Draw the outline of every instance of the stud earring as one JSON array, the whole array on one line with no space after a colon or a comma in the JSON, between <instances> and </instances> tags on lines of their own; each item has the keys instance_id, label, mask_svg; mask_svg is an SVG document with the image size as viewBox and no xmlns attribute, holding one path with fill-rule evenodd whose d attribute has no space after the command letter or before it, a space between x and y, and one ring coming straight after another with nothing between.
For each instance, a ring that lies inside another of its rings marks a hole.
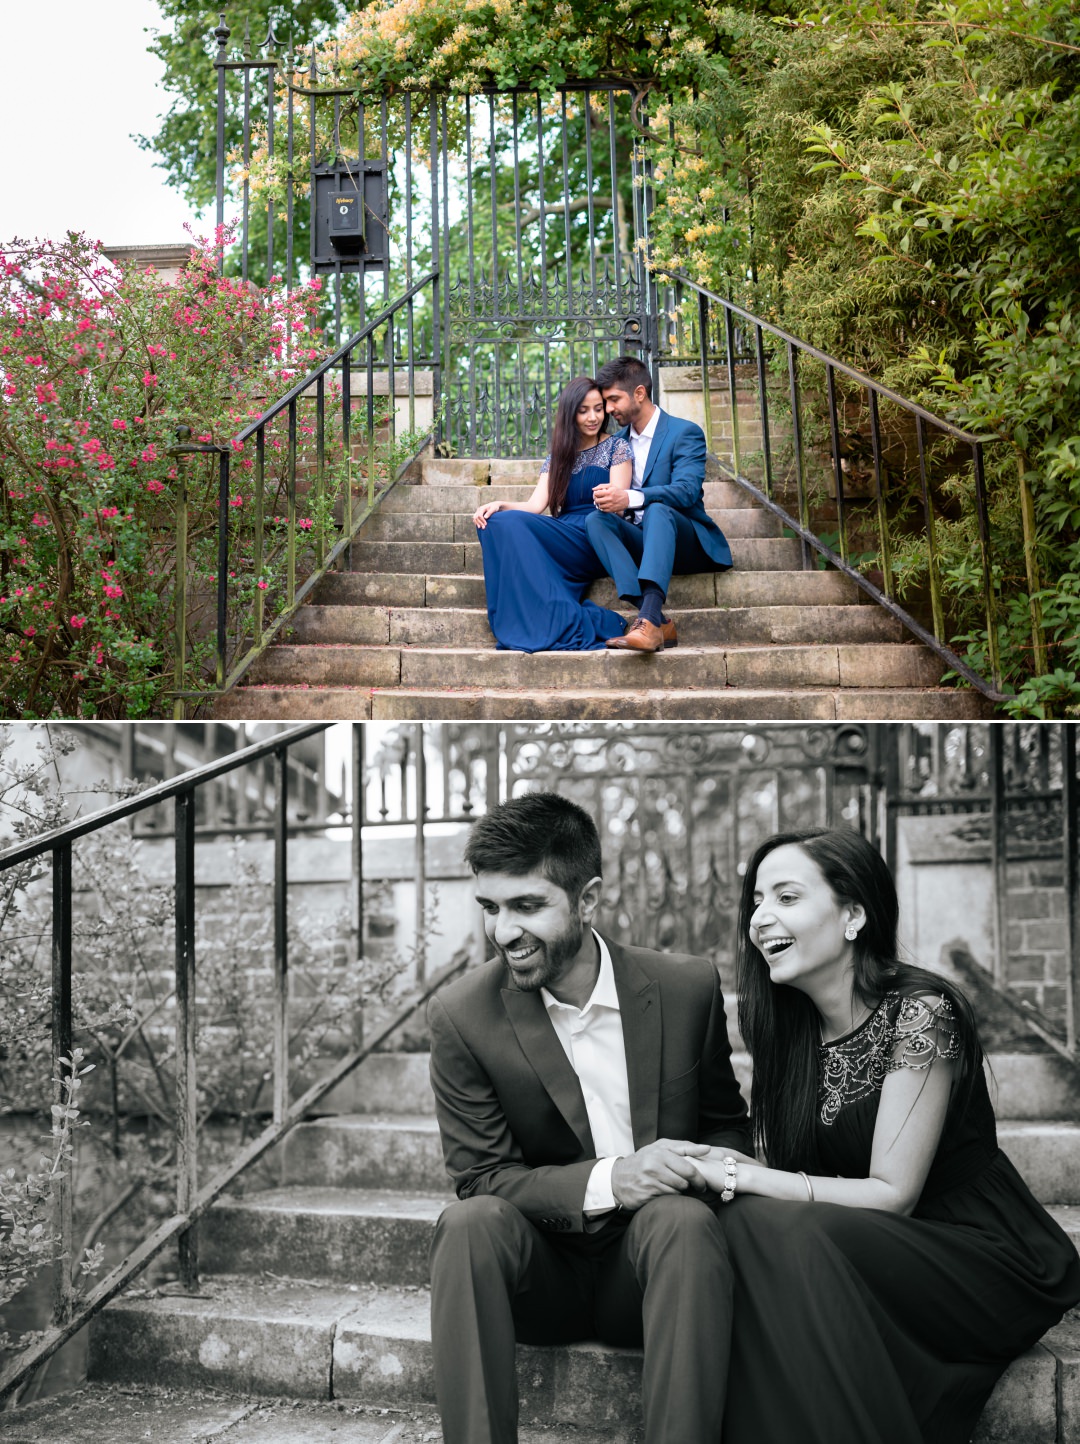
<instances>
[{"instance_id":1,"label":"stud earring","mask_svg":"<svg viewBox=\"0 0 1080 1444\"><path fill-rule=\"evenodd\" d=\"M858 930L854 924L848 924L845 930L844 936L849 941L853 941L857 938Z\"/></svg>"}]
</instances>

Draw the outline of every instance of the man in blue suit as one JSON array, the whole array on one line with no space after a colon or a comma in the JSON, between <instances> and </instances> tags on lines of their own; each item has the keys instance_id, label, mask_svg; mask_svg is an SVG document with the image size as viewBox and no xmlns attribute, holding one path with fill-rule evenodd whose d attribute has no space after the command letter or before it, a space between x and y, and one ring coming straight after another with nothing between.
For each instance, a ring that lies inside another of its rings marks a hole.
<instances>
[{"instance_id":1,"label":"man in blue suit","mask_svg":"<svg viewBox=\"0 0 1080 1444\"><path fill-rule=\"evenodd\" d=\"M708 517L702 502L706 455L705 437L697 424L668 415L651 401L652 380L648 369L635 357L621 356L605 364L596 376L609 413L621 427L634 453L633 485L629 493L606 485L593 489L596 510L586 521L587 535L607 573L614 579L619 597L638 605L640 614L624 635L607 640L607 647L656 653L677 643L675 624L662 613L671 575L726 570L732 566L731 552L721 529Z\"/></svg>"}]
</instances>

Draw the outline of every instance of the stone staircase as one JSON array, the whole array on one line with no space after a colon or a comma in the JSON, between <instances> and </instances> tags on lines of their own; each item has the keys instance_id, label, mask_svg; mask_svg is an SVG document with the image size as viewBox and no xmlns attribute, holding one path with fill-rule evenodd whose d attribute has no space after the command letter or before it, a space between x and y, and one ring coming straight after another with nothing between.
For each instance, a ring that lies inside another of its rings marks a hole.
<instances>
[{"instance_id":1,"label":"stone staircase","mask_svg":"<svg viewBox=\"0 0 1080 1444\"><path fill-rule=\"evenodd\" d=\"M300 1125L272 1159L272 1174L219 1203L201 1224L199 1248L205 1281L198 1297L134 1288L101 1313L91 1326L89 1402L117 1397L108 1391L178 1390L181 1401L202 1393L247 1396L245 1419L260 1408L270 1422L256 1439L325 1440L332 1421L336 1439L363 1441L441 1440L434 1404L428 1314L427 1251L434 1222L449 1197L423 1052L374 1055L335 1092L340 1113ZM640 1437L640 1354L586 1343L569 1347L518 1348L523 1444L630 1444ZM1001 1144L1072 1236L1080 1242L1080 1086L1072 1069L1052 1055L1016 1051L993 1056ZM1043 1444L1080 1438L1080 1310L1008 1369L985 1413L975 1440ZM305 1401L312 1432L274 1433L274 1399ZM18 1438L32 1444L63 1435L31 1431L35 1420L55 1421L65 1406L62 1399L33 1407ZM746 1085L750 1060L736 1051L736 1071ZM214 1439L248 1439L223 1427Z\"/></svg>"},{"instance_id":2,"label":"stone staircase","mask_svg":"<svg viewBox=\"0 0 1080 1444\"><path fill-rule=\"evenodd\" d=\"M991 715L988 703L974 692L941 686L942 663L839 572L801 569L799 542L783 536L780 523L714 467L705 487L705 504L732 543L733 571L675 578L668 607L678 624L680 645L657 655L602 652L526 654L496 650L487 622L481 554L471 517L479 499L522 500L530 493L538 461L448 460L425 456L420 484L401 484L387 496L352 546L350 569L327 575L295 618L287 636L268 649L241 684L217 704L215 717L350 720L531 719L950 720ZM606 578L589 592L602 605L621 606Z\"/></svg>"}]
</instances>

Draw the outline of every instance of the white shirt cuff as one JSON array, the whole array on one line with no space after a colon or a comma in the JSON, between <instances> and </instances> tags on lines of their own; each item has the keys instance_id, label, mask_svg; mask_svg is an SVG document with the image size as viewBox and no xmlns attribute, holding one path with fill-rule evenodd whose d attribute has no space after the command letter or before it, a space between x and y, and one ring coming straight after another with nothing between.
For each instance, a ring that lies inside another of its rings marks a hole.
<instances>
[{"instance_id":1,"label":"white shirt cuff","mask_svg":"<svg viewBox=\"0 0 1080 1444\"><path fill-rule=\"evenodd\" d=\"M611 1189L611 1173L617 1157L609 1157L597 1161L590 1175L583 1205L583 1214L588 1217L611 1211L618 1206Z\"/></svg>"},{"instance_id":2,"label":"white shirt cuff","mask_svg":"<svg viewBox=\"0 0 1080 1444\"><path fill-rule=\"evenodd\" d=\"M627 500L629 509L639 509L644 507L645 503L644 493L641 489L631 488L627 492Z\"/></svg>"}]
</instances>

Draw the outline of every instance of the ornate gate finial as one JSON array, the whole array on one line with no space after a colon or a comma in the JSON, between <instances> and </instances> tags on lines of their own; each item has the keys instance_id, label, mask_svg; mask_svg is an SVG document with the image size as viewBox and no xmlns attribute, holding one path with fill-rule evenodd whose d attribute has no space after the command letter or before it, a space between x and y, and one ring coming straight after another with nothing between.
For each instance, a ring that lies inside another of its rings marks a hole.
<instances>
[{"instance_id":1,"label":"ornate gate finial","mask_svg":"<svg viewBox=\"0 0 1080 1444\"><path fill-rule=\"evenodd\" d=\"M225 11L219 13L219 23L213 32L219 48L215 61L216 64L224 64L226 60L226 48L231 32L226 20Z\"/></svg>"}]
</instances>

